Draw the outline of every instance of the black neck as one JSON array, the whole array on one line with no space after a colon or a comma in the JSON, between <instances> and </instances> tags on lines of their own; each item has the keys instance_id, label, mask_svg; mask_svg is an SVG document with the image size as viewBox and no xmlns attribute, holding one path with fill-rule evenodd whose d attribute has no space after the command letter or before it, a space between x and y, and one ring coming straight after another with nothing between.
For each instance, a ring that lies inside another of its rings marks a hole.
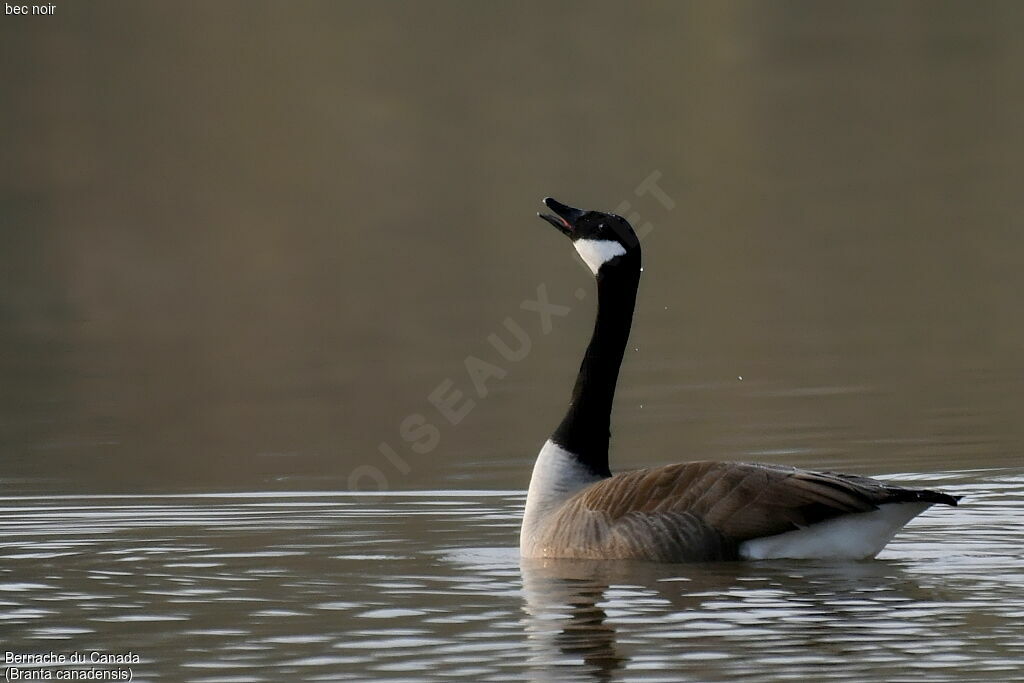
<instances>
[{"instance_id":1,"label":"black neck","mask_svg":"<svg viewBox=\"0 0 1024 683\"><path fill-rule=\"evenodd\" d=\"M598 309L594 331L582 362L566 415L551 437L554 442L575 455L597 475L610 476L608 453L610 434L610 416L617 379L630 331L640 273L640 254L638 250L620 257L600 270L597 277L598 289Z\"/></svg>"}]
</instances>

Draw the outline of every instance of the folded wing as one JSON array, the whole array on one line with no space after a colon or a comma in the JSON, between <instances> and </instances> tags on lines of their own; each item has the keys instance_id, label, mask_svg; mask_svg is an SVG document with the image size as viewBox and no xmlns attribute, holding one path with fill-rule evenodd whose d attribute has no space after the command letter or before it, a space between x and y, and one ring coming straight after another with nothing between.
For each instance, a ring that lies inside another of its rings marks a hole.
<instances>
[{"instance_id":1,"label":"folded wing","mask_svg":"<svg viewBox=\"0 0 1024 683\"><path fill-rule=\"evenodd\" d=\"M557 550L558 556L639 558L666 561L735 559L742 541L790 532L845 515L871 511L887 503L911 502L956 504L956 498L943 493L892 486L868 478L769 465L721 462L696 462L622 473L594 484L572 497L557 511L548 526L544 546Z\"/></svg>"}]
</instances>

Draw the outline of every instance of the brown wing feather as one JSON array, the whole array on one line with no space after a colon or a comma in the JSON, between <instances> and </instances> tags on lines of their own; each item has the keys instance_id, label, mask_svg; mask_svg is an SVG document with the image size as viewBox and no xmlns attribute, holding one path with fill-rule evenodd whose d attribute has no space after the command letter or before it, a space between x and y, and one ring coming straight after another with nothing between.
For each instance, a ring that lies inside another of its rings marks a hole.
<instances>
[{"instance_id":1,"label":"brown wing feather","mask_svg":"<svg viewBox=\"0 0 1024 683\"><path fill-rule=\"evenodd\" d=\"M545 526L540 545L545 555L562 557L637 558L666 561L736 559L739 546L745 540L787 532L848 513L867 512L884 503L912 501L955 504L958 498L934 491L891 486L872 479L772 465L707 461L665 466L622 473L584 488L558 508Z\"/></svg>"},{"instance_id":2,"label":"brown wing feather","mask_svg":"<svg viewBox=\"0 0 1024 683\"><path fill-rule=\"evenodd\" d=\"M612 522L630 513L652 514L679 513L692 514L727 536L739 541L788 531L846 513L870 511L891 498L890 487L864 478L854 479L784 467L741 463L715 462L695 462L629 472L598 482L578 495L580 505L585 509L602 512Z\"/></svg>"}]
</instances>

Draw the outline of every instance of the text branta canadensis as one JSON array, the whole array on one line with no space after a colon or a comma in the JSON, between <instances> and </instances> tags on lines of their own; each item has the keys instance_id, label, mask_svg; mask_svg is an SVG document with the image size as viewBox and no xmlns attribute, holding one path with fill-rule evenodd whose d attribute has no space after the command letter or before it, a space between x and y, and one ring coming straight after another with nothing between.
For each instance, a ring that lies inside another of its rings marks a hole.
<instances>
[{"instance_id":1,"label":"text branta canadensis","mask_svg":"<svg viewBox=\"0 0 1024 683\"><path fill-rule=\"evenodd\" d=\"M956 505L959 497L932 490L903 488L860 476L802 470L787 466L726 462L690 462L611 475L608 458L610 415L616 382L629 334L641 269L641 249L630 223L617 215L576 209L549 198L543 201L553 214L540 215L568 237L597 280L599 300L595 328L581 366L566 415L538 455L531 478L521 531L520 550L524 557L639 559L676 562L739 559L799 558L860 559L874 557L903 525L935 503Z\"/></svg>"}]
</instances>

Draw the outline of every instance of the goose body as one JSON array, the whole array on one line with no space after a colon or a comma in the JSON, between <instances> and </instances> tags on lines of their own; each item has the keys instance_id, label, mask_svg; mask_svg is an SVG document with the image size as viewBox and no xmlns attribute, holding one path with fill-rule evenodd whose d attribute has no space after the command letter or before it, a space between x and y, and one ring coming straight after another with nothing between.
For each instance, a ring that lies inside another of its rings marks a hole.
<instances>
[{"instance_id":1,"label":"goose body","mask_svg":"<svg viewBox=\"0 0 1024 683\"><path fill-rule=\"evenodd\" d=\"M599 303L595 329L583 360L566 416L539 453L532 473L521 531L520 548L522 556L600 559L638 559L671 562L788 558L860 559L874 557L908 521L934 504L956 505L958 497L932 490L903 488L865 477L754 463L700 461L612 474L608 462L610 412L618 372L628 337L641 268L639 243L630 225L620 216L571 208L549 198L544 203L555 213L541 216L572 239L578 253L597 278Z\"/></svg>"}]
</instances>

